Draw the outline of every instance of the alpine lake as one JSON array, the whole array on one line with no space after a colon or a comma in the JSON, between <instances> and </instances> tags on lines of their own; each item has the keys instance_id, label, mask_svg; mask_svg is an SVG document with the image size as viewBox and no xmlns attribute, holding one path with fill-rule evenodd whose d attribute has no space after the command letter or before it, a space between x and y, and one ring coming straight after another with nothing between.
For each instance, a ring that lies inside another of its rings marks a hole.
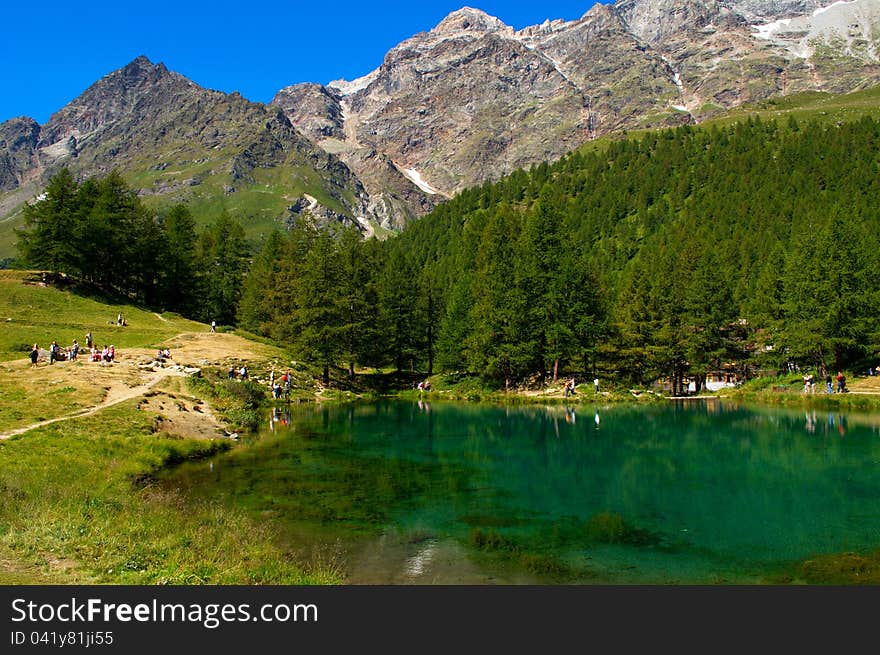
<instances>
[{"instance_id":1,"label":"alpine lake","mask_svg":"<svg viewBox=\"0 0 880 655\"><path fill-rule=\"evenodd\" d=\"M420 401L389 401L337 405L295 404L268 409L266 427L224 454L164 471L159 483L180 493L185 502L217 502L232 505L271 524L279 544L301 559L336 566L348 584L653 584L763 584L792 581L789 572L811 557L880 549L880 416L812 410L769 409L709 399L647 406L503 406Z\"/></svg>"}]
</instances>

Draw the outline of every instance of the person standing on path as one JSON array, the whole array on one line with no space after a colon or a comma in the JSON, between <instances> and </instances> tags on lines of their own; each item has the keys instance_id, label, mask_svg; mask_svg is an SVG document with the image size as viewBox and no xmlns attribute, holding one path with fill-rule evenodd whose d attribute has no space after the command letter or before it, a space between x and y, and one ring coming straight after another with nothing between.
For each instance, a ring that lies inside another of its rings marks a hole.
<instances>
[{"instance_id":1,"label":"person standing on path","mask_svg":"<svg viewBox=\"0 0 880 655\"><path fill-rule=\"evenodd\" d=\"M37 368L37 363L39 356L39 351L38 344L35 343L32 350L30 354L30 359L32 368Z\"/></svg>"},{"instance_id":2,"label":"person standing on path","mask_svg":"<svg viewBox=\"0 0 880 655\"><path fill-rule=\"evenodd\" d=\"M91 331L88 331L86 335L86 347L90 350L93 346L93 342L92 335Z\"/></svg>"},{"instance_id":3,"label":"person standing on path","mask_svg":"<svg viewBox=\"0 0 880 655\"><path fill-rule=\"evenodd\" d=\"M834 394L833 384L833 380L830 374L827 374L825 379L826 385L826 394Z\"/></svg>"},{"instance_id":4,"label":"person standing on path","mask_svg":"<svg viewBox=\"0 0 880 655\"><path fill-rule=\"evenodd\" d=\"M59 347L57 341L53 340L50 346L50 365L54 364L54 361L58 358L59 352Z\"/></svg>"},{"instance_id":5,"label":"person standing on path","mask_svg":"<svg viewBox=\"0 0 880 655\"><path fill-rule=\"evenodd\" d=\"M215 333L216 331L216 322L217 321L213 320L211 322L211 327L210 331L211 333Z\"/></svg>"},{"instance_id":6,"label":"person standing on path","mask_svg":"<svg viewBox=\"0 0 880 655\"><path fill-rule=\"evenodd\" d=\"M599 380L598 378L594 378L594 387L595 393L599 394Z\"/></svg>"}]
</instances>

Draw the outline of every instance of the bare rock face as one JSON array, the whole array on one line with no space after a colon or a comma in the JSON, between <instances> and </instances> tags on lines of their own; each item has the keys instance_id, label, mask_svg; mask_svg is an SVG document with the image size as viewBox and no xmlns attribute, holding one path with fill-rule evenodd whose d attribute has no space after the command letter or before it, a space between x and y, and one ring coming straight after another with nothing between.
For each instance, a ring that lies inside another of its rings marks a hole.
<instances>
[{"instance_id":1,"label":"bare rock face","mask_svg":"<svg viewBox=\"0 0 880 655\"><path fill-rule=\"evenodd\" d=\"M690 116L680 112L670 112L669 106L681 103L681 96L668 63L660 55L636 41L612 9L603 5L597 5L578 21L554 25L548 24L540 31L524 31L520 34L525 43L546 55L571 83L577 86L586 99L587 115L581 119L586 128L588 138L633 126L633 118L637 117L641 127L656 127L689 122Z\"/></svg>"},{"instance_id":2,"label":"bare rock face","mask_svg":"<svg viewBox=\"0 0 880 655\"><path fill-rule=\"evenodd\" d=\"M671 37L678 37L700 31L710 25L717 27L719 22L729 28L736 19L734 14L725 8L717 0L621 0L613 6L616 12L631 33L642 41L653 44L660 43Z\"/></svg>"},{"instance_id":3,"label":"bare rock face","mask_svg":"<svg viewBox=\"0 0 880 655\"><path fill-rule=\"evenodd\" d=\"M548 57L522 41L510 27L480 11L465 8L449 16L430 32L418 34L390 51L381 67L360 83L333 85L340 97L346 120L345 130L348 146L382 153L421 190L431 189L431 195L448 195L470 185L497 178L514 169L563 154L586 140L590 99Z\"/></svg>"},{"instance_id":4,"label":"bare rock face","mask_svg":"<svg viewBox=\"0 0 880 655\"><path fill-rule=\"evenodd\" d=\"M271 104L282 109L295 127L316 143L328 138L344 139L343 125L344 119L338 96L328 89L320 85L307 83L286 87L277 93Z\"/></svg>"},{"instance_id":5,"label":"bare rock face","mask_svg":"<svg viewBox=\"0 0 880 655\"><path fill-rule=\"evenodd\" d=\"M25 117L19 117L0 124L0 191L10 191L20 186L25 176L35 165L36 149L40 132L40 126L32 119Z\"/></svg>"},{"instance_id":6,"label":"bare rock face","mask_svg":"<svg viewBox=\"0 0 880 655\"><path fill-rule=\"evenodd\" d=\"M818 9L829 6L834 0L730 0L722 1L722 4L726 5L746 17L782 19L809 14Z\"/></svg>"}]
</instances>

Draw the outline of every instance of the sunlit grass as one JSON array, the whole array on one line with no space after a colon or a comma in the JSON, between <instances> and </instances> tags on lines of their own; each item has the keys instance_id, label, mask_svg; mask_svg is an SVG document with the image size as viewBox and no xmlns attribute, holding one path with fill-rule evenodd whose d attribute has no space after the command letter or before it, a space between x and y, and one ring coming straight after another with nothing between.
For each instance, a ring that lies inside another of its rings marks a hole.
<instances>
[{"instance_id":1,"label":"sunlit grass","mask_svg":"<svg viewBox=\"0 0 880 655\"><path fill-rule=\"evenodd\" d=\"M338 573L326 566L315 567L276 545L270 524L254 522L242 512L209 500L185 503L175 490L162 490L151 483L153 471L174 462L201 458L229 447L226 440L203 441L172 439L153 433L152 417L136 410L134 400L89 417L55 424L0 443L0 488L5 502L0 507L0 564L0 583L19 583L25 580L65 583L162 584L314 584L338 582Z\"/></svg>"}]
</instances>

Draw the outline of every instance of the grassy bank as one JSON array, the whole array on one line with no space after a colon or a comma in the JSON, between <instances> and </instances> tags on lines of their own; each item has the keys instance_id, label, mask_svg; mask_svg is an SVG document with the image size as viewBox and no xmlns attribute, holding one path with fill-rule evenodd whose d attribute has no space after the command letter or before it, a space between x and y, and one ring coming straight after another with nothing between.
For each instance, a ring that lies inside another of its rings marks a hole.
<instances>
[{"instance_id":1,"label":"grassy bank","mask_svg":"<svg viewBox=\"0 0 880 655\"><path fill-rule=\"evenodd\" d=\"M155 432L152 417L136 409L134 400L89 417L58 423L0 443L0 491L4 499L0 512L0 583L223 584L300 584L335 583L339 579L335 571L298 560L296 555L275 545L271 528L217 502L184 503L175 490L154 485L152 474L160 468L181 461L207 457L230 446L229 440L200 441L170 438Z\"/></svg>"},{"instance_id":2,"label":"grassy bank","mask_svg":"<svg viewBox=\"0 0 880 655\"><path fill-rule=\"evenodd\" d=\"M263 384L249 380L243 381L227 379L226 374L217 369L207 369L202 371L201 377L187 379L188 389L198 397L205 398L217 410L229 429L237 432L257 430L261 421L259 408L269 399Z\"/></svg>"},{"instance_id":3,"label":"grassy bank","mask_svg":"<svg viewBox=\"0 0 880 655\"><path fill-rule=\"evenodd\" d=\"M723 397L745 402L771 406L792 407L838 411L880 411L880 377L857 377L847 374L849 393L826 393L824 382L817 380L814 393L803 393L804 384L802 375L798 373L778 377L766 377L753 380L736 389L723 391Z\"/></svg>"},{"instance_id":4,"label":"grassy bank","mask_svg":"<svg viewBox=\"0 0 880 655\"><path fill-rule=\"evenodd\" d=\"M392 398L407 400L473 402L514 405L537 404L556 404L560 405L642 403L662 402L663 398L645 390L634 390L613 386L603 386L599 392L595 391L592 383L577 385L574 396L566 397L563 390L564 380L542 386L537 384L518 386L509 390L499 389L476 375L464 374L441 374L426 376L408 372L400 373L390 370L361 371L353 380L349 380L342 369L335 369L331 377L331 388L308 396L321 401L350 401L355 399ZM431 381L431 391L420 391L415 388L418 382Z\"/></svg>"},{"instance_id":5,"label":"grassy bank","mask_svg":"<svg viewBox=\"0 0 880 655\"><path fill-rule=\"evenodd\" d=\"M84 348L86 332L91 331L96 345L100 347L112 344L119 350L137 347L153 347L182 332L207 330L206 326L170 313L159 315L147 309L103 297L90 288L74 284L46 287L38 273L23 271L1 270L0 275L0 360L26 360L34 342L46 350L53 339L63 347L69 347L76 338ZM125 317L128 326L120 327L114 324L119 313Z\"/></svg>"}]
</instances>

